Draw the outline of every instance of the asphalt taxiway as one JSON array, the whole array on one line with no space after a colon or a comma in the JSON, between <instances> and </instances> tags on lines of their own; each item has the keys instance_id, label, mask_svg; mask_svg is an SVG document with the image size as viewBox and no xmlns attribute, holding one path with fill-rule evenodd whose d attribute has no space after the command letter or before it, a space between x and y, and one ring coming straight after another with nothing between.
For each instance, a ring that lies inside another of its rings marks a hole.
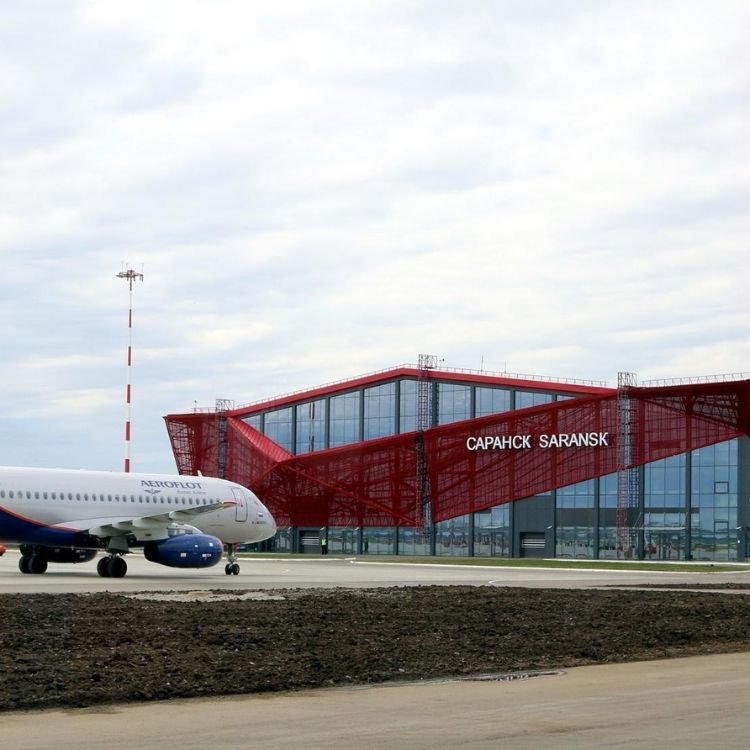
<instances>
[{"instance_id":1,"label":"asphalt taxiway","mask_svg":"<svg viewBox=\"0 0 750 750\"><path fill-rule=\"evenodd\" d=\"M44 575L23 575L18 569L18 551L11 549L0 560L0 593L95 593L99 591L134 591L245 590L281 588L347 587L354 588L430 585L481 585L562 588L587 588L616 585L627 586L651 583L664 584L750 582L750 569L744 565L727 572L713 572L709 565L704 573L683 571L678 564L669 572L653 572L646 565L642 570L626 570L492 567L439 564L384 562L375 557L348 558L318 557L285 559L279 558L249 558L241 560L240 576L226 576L223 565L201 570L180 570L150 563L137 553L127 556L128 574L122 579L102 578L96 574L96 561L80 564L50 564Z\"/></svg>"}]
</instances>

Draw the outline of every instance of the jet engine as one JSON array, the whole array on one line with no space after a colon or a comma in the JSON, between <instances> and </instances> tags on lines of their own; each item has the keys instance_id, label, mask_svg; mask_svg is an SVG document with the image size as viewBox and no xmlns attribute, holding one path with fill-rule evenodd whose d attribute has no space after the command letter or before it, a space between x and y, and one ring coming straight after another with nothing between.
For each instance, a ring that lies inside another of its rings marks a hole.
<instances>
[{"instance_id":1,"label":"jet engine","mask_svg":"<svg viewBox=\"0 0 750 750\"><path fill-rule=\"evenodd\" d=\"M223 544L219 539L213 536L199 533L177 535L163 540L145 542L143 549L145 558L150 561L170 567L183 568L205 568L213 566L220 562L223 552Z\"/></svg>"}]
</instances>

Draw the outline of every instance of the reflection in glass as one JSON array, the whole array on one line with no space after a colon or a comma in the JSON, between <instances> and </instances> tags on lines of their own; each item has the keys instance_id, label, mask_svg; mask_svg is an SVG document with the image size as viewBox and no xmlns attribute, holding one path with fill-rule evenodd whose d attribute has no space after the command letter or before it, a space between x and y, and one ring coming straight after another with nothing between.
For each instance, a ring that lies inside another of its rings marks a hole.
<instances>
[{"instance_id":1,"label":"reflection in glass","mask_svg":"<svg viewBox=\"0 0 750 750\"><path fill-rule=\"evenodd\" d=\"M297 406L296 449L296 454L304 454L325 448L326 401L322 399Z\"/></svg>"},{"instance_id":2,"label":"reflection in glass","mask_svg":"<svg viewBox=\"0 0 750 750\"><path fill-rule=\"evenodd\" d=\"M476 415L477 417L509 411L511 407L510 391L506 389L478 387L476 389Z\"/></svg>"},{"instance_id":3,"label":"reflection in glass","mask_svg":"<svg viewBox=\"0 0 750 750\"><path fill-rule=\"evenodd\" d=\"M503 504L475 514L475 528L474 533L475 545L474 552L476 556L485 557L510 557L511 553L510 518L510 504Z\"/></svg>"},{"instance_id":4,"label":"reflection in glass","mask_svg":"<svg viewBox=\"0 0 750 750\"><path fill-rule=\"evenodd\" d=\"M265 435L286 450L291 452L292 448L292 408L289 407L278 410L265 413Z\"/></svg>"},{"instance_id":5,"label":"reflection in glass","mask_svg":"<svg viewBox=\"0 0 750 750\"><path fill-rule=\"evenodd\" d=\"M396 386L395 381L371 388L364 389L364 439L371 439L390 436L395 434L396 402Z\"/></svg>"},{"instance_id":6,"label":"reflection in glass","mask_svg":"<svg viewBox=\"0 0 750 750\"><path fill-rule=\"evenodd\" d=\"M438 392L439 396L438 417L439 424L447 424L457 421L466 420L471 417L471 390L469 386L459 385L451 383L440 383Z\"/></svg>"},{"instance_id":7,"label":"reflection in glass","mask_svg":"<svg viewBox=\"0 0 750 750\"><path fill-rule=\"evenodd\" d=\"M360 421L360 391L355 391L330 398L330 448L353 443L359 441Z\"/></svg>"},{"instance_id":8,"label":"reflection in glass","mask_svg":"<svg viewBox=\"0 0 750 750\"><path fill-rule=\"evenodd\" d=\"M399 433L410 432L416 430L417 401L417 382L414 380L402 380L400 383L400 418Z\"/></svg>"},{"instance_id":9,"label":"reflection in glass","mask_svg":"<svg viewBox=\"0 0 750 750\"><path fill-rule=\"evenodd\" d=\"M469 515L464 515L459 517L435 524L436 530L436 555L441 556L457 556L464 557L469 555L469 545L471 541L469 534Z\"/></svg>"},{"instance_id":10,"label":"reflection in glass","mask_svg":"<svg viewBox=\"0 0 750 750\"><path fill-rule=\"evenodd\" d=\"M553 394L536 392L516 391L516 399L515 408L518 409L545 404L552 403L553 399Z\"/></svg>"}]
</instances>

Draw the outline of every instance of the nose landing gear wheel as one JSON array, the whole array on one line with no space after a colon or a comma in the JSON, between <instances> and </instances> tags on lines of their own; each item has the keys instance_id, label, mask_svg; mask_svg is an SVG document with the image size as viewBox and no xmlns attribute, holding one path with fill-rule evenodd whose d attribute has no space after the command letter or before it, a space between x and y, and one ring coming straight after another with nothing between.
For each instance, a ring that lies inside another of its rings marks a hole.
<instances>
[{"instance_id":1,"label":"nose landing gear wheel","mask_svg":"<svg viewBox=\"0 0 750 750\"><path fill-rule=\"evenodd\" d=\"M227 543L225 546L227 554L227 559L228 561L225 567L225 575L239 575L240 567L236 560L235 551L238 545Z\"/></svg>"}]
</instances>

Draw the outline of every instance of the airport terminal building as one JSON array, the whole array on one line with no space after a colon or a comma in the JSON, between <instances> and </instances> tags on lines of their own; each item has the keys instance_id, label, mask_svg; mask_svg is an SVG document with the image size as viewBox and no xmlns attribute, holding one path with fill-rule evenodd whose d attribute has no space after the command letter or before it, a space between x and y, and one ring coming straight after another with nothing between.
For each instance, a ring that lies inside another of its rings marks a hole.
<instances>
[{"instance_id":1,"label":"airport terminal building","mask_svg":"<svg viewBox=\"0 0 750 750\"><path fill-rule=\"evenodd\" d=\"M253 490L272 511L281 529L272 543L275 550L320 553L324 542L327 552L356 554L733 561L750 558L750 401L750 379L742 375L641 383L630 373L620 373L617 388L602 383L440 368L434 358L422 355L417 365L406 365L239 407L226 400L213 407L165 417L179 473L215 475L236 481Z\"/></svg>"}]
</instances>

